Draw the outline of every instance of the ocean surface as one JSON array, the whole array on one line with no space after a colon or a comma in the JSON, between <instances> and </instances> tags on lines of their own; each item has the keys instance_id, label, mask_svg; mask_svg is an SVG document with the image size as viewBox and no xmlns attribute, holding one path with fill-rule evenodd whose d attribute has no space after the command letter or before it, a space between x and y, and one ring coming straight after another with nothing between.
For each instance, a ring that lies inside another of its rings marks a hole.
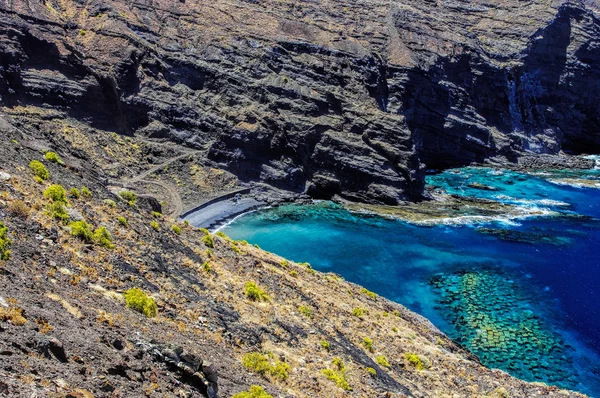
<instances>
[{"instance_id":1,"label":"ocean surface","mask_svg":"<svg viewBox=\"0 0 600 398\"><path fill-rule=\"evenodd\" d=\"M428 184L439 192L487 199L515 205L522 215L490 218L454 217L422 225L366 214L352 213L333 203L321 202L310 205L289 205L253 212L236 219L222 229L231 238L244 240L297 262L308 262L317 270L336 273L377 293L427 317L441 330L479 356L487 366L505 370L517 377L530 381L539 381L582 392L594 397L600 396L600 169L582 172L558 171L530 174L487 168L462 168L428 176Z\"/></svg>"}]
</instances>

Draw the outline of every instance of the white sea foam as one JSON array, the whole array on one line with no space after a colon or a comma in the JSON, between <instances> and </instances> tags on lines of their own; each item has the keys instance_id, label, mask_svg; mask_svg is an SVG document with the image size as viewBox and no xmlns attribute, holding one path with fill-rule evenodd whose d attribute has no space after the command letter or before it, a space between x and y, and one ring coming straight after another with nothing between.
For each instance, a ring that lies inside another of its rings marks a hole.
<instances>
[{"instance_id":1,"label":"white sea foam","mask_svg":"<svg viewBox=\"0 0 600 398\"><path fill-rule=\"evenodd\" d=\"M600 182L594 182L591 180L587 180L565 179L548 179L548 181L554 184L564 186L569 186L577 188L600 188Z\"/></svg>"},{"instance_id":2,"label":"white sea foam","mask_svg":"<svg viewBox=\"0 0 600 398\"><path fill-rule=\"evenodd\" d=\"M560 207L569 207L570 205L569 203L561 201L549 199L521 199L508 196L504 195L498 195L493 198L504 203L518 204L525 205L541 206Z\"/></svg>"},{"instance_id":3,"label":"white sea foam","mask_svg":"<svg viewBox=\"0 0 600 398\"><path fill-rule=\"evenodd\" d=\"M218 227L209 232L214 234L220 231L234 222L238 219L247 215L255 212L259 210L263 210L272 208L272 206L264 206L266 207L261 207L257 209L253 209L242 213L228 220L224 223L218 225Z\"/></svg>"},{"instance_id":4,"label":"white sea foam","mask_svg":"<svg viewBox=\"0 0 600 398\"><path fill-rule=\"evenodd\" d=\"M415 225L430 226L442 225L455 226L473 226L492 223L498 223L509 226L520 226L519 220L523 220L529 218L535 218L553 216L557 215L558 213L547 208L529 207L518 207L513 211L507 214L491 216L475 215L468 215L452 217L438 218L429 219L414 221L407 221Z\"/></svg>"}]
</instances>

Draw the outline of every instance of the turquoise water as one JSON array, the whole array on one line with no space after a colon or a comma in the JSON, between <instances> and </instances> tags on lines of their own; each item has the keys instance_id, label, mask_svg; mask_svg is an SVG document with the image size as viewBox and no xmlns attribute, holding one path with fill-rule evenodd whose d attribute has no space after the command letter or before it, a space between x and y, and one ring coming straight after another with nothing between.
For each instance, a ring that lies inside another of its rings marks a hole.
<instances>
[{"instance_id":1,"label":"turquoise water","mask_svg":"<svg viewBox=\"0 0 600 398\"><path fill-rule=\"evenodd\" d=\"M443 224L424 226L370 215L351 213L329 201L310 205L289 205L254 212L237 219L222 230L233 238L246 240L267 250L299 262L308 262L318 270L338 273L348 280L358 283L427 317L440 329L478 355L486 365L505 370L518 377L532 381L541 381L600 397L600 230L600 189L578 188L564 184L581 177L593 182L600 179L600 171L592 171L575 175L571 172L554 172L541 175L530 175L484 168L463 168L429 176L428 184L441 192L488 199L518 205L525 217L506 219L501 217L483 224L468 218L445 219Z\"/></svg>"}]
</instances>

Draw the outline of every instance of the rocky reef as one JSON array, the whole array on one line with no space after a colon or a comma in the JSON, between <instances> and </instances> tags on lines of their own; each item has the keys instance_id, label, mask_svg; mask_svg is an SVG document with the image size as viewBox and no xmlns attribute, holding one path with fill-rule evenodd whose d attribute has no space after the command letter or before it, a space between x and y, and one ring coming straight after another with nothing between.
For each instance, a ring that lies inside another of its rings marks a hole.
<instances>
[{"instance_id":1,"label":"rocky reef","mask_svg":"<svg viewBox=\"0 0 600 398\"><path fill-rule=\"evenodd\" d=\"M207 159L245 181L260 181L284 189L326 199L337 194L349 200L390 204L422 198L425 168L451 167L488 160L516 161L522 153L557 153L561 150L596 152L600 149L599 119L600 73L599 26L595 5L572 1L477 1L369 1L348 0L331 2L261 1L89 1L7 1L0 5L0 102L15 112L32 106L46 110L45 118L72 117L92 128L168 140L204 151Z\"/></svg>"}]
</instances>

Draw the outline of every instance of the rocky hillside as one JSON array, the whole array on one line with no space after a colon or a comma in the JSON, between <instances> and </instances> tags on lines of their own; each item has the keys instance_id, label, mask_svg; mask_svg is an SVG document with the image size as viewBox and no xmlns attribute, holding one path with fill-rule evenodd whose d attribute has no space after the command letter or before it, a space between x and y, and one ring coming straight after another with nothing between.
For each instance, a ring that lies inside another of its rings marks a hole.
<instances>
[{"instance_id":1,"label":"rocky hillside","mask_svg":"<svg viewBox=\"0 0 600 398\"><path fill-rule=\"evenodd\" d=\"M145 0L141 1L9 0L0 3L0 94L2 104L16 113L31 106L50 112L45 118L73 118L93 129L165 139L205 151L205 157L245 181L260 181L288 190L326 198L336 194L351 200L394 204L401 200L422 198L424 170L480 162L490 158L513 161L523 152L555 153L561 150L596 152L600 149L600 68L599 25L595 7L576 1L368 0L303 1L289 0Z\"/></svg>"},{"instance_id":2,"label":"rocky hillside","mask_svg":"<svg viewBox=\"0 0 600 398\"><path fill-rule=\"evenodd\" d=\"M308 264L295 264L244 242L233 241L223 235L214 235L163 215L156 200L127 191L106 189L106 168L117 163L129 170L153 170L150 159L161 165L161 159L174 156L171 146L89 129L72 118L59 119L40 108L18 109L18 116L3 114L0 118L0 318L0 397L223 397L248 398L293 397L489 397L582 397L544 384L522 382L501 371L486 369L477 359L434 328L427 320L333 274L316 273ZM202 171L184 155L175 156L183 163L162 167L182 188L196 186L198 192L231 185L231 175L215 170Z\"/></svg>"}]
</instances>

